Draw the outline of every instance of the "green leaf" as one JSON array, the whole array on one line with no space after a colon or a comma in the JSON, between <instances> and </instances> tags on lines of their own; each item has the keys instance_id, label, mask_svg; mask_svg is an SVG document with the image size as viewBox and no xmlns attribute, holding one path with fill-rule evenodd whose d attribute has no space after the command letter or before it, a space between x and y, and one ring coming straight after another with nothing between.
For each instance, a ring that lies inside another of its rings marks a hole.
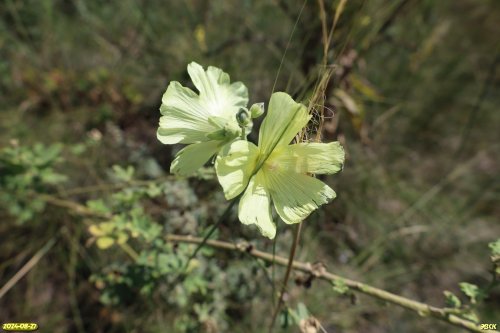
<instances>
[{"instance_id":1,"label":"green leaf","mask_svg":"<svg viewBox=\"0 0 500 333\"><path fill-rule=\"evenodd\" d=\"M126 243L128 239L128 235L124 232L118 232L116 236L117 239L116 240L117 244L122 244Z\"/></svg>"},{"instance_id":2,"label":"green leaf","mask_svg":"<svg viewBox=\"0 0 500 333\"><path fill-rule=\"evenodd\" d=\"M80 143L78 144L74 144L74 145L70 147L70 152L75 155L77 155L77 156L82 154L87 150L87 146L84 144Z\"/></svg>"},{"instance_id":3,"label":"green leaf","mask_svg":"<svg viewBox=\"0 0 500 333\"><path fill-rule=\"evenodd\" d=\"M459 285L462 292L470 298L472 304L475 304L477 300L480 296L481 292L478 286L465 282L460 282Z\"/></svg>"},{"instance_id":4,"label":"green leaf","mask_svg":"<svg viewBox=\"0 0 500 333\"><path fill-rule=\"evenodd\" d=\"M159 186L153 183L150 183L148 187L146 192L147 194L150 198L154 198L160 196L162 193L162 188Z\"/></svg>"},{"instance_id":5,"label":"green leaf","mask_svg":"<svg viewBox=\"0 0 500 333\"><path fill-rule=\"evenodd\" d=\"M106 205L102 199L97 199L99 200L88 200L86 204L89 209L97 213L107 214L111 212L110 208Z\"/></svg>"},{"instance_id":6,"label":"green leaf","mask_svg":"<svg viewBox=\"0 0 500 333\"><path fill-rule=\"evenodd\" d=\"M110 247L114 244L115 240L113 238L106 236L102 237L99 237L96 242L98 248L102 249L106 249Z\"/></svg>"},{"instance_id":7,"label":"green leaf","mask_svg":"<svg viewBox=\"0 0 500 333\"><path fill-rule=\"evenodd\" d=\"M465 319L466 319L475 323L479 323L479 318L477 314L473 311L468 311L461 314L461 316Z\"/></svg>"},{"instance_id":8,"label":"green leaf","mask_svg":"<svg viewBox=\"0 0 500 333\"><path fill-rule=\"evenodd\" d=\"M125 168L121 166L117 165L113 165L112 170L113 168L114 175L119 181L128 182L130 182L133 178L135 170L133 166L130 166L130 165Z\"/></svg>"},{"instance_id":9,"label":"green leaf","mask_svg":"<svg viewBox=\"0 0 500 333\"><path fill-rule=\"evenodd\" d=\"M345 295L349 290L349 287L348 287L343 279L337 279L333 281L333 291L341 295Z\"/></svg>"},{"instance_id":10,"label":"green leaf","mask_svg":"<svg viewBox=\"0 0 500 333\"><path fill-rule=\"evenodd\" d=\"M103 236L104 234L104 232L100 229L98 225L92 224L94 225L90 225L88 229L89 233L94 236Z\"/></svg>"},{"instance_id":11,"label":"green leaf","mask_svg":"<svg viewBox=\"0 0 500 333\"><path fill-rule=\"evenodd\" d=\"M47 184L58 184L67 180L67 176L59 174L51 170L45 170L39 174L42 181L43 182Z\"/></svg>"},{"instance_id":12,"label":"green leaf","mask_svg":"<svg viewBox=\"0 0 500 333\"><path fill-rule=\"evenodd\" d=\"M497 261L500 260L500 239L498 239L495 241L488 244L490 245L488 245L491 250L491 254L493 261Z\"/></svg>"},{"instance_id":13,"label":"green leaf","mask_svg":"<svg viewBox=\"0 0 500 333\"><path fill-rule=\"evenodd\" d=\"M462 305L460 300L456 295L451 292L446 290L446 291L443 292L446 299L446 305L447 307L456 308L460 308L461 306Z\"/></svg>"},{"instance_id":14,"label":"green leaf","mask_svg":"<svg viewBox=\"0 0 500 333\"><path fill-rule=\"evenodd\" d=\"M309 312L307 309L307 308L304 303L300 302L299 302L297 306L297 313L300 323L300 320L307 319L309 316Z\"/></svg>"}]
</instances>

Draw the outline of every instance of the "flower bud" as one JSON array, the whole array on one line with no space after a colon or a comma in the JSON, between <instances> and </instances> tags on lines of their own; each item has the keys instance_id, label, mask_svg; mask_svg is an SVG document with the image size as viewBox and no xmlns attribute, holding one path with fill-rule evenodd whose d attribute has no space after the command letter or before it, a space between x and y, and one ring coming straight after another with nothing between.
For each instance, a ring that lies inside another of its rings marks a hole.
<instances>
[{"instance_id":1,"label":"flower bud","mask_svg":"<svg viewBox=\"0 0 500 333\"><path fill-rule=\"evenodd\" d=\"M250 121L250 116L248 110L244 108L240 108L240 109L236 115L236 118L240 126L246 126L251 120Z\"/></svg>"},{"instance_id":2,"label":"flower bud","mask_svg":"<svg viewBox=\"0 0 500 333\"><path fill-rule=\"evenodd\" d=\"M264 112L264 103L256 103L252 105L250 109L251 118L256 118L261 116Z\"/></svg>"}]
</instances>

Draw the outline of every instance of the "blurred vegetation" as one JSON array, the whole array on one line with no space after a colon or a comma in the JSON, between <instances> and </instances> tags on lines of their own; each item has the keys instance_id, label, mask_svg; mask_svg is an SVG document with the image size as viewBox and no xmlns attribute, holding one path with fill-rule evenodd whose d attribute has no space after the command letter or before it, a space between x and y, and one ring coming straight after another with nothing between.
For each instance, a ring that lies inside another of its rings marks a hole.
<instances>
[{"instance_id":1,"label":"blurred vegetation","mask_svg":"<svg viewBox=\"0 0 500 333\"><path fill-rule=\"evenodd\" d=\"M497 323L500 316L500 290L491 278L499 275L498 266L500 226L498 167L500 152L498 132L500 95L498 24L500 2L494 0L426 1L405 0L341 1L189 1L4 0L0 5L0 219L0 289L48 242L57 242L31 270L0 297L0 317L4 321L34 321L46 332L261 332L269 319L275 290L270 280L278 286L285 271L238 253L219 252L207 247L188 265L188 275L176 278L196 246L168 243L161 236L168 233L203 235L227 207L221 191L209 167L193 179L178 179L167 173L175 151L155 140L161 96L170 80L190 85L185 66L191 61L221 67L235 80L246 83L252 102L268 101L273 89L286 91L307 104L323 68L322 12L328 27L338 18L326 59L335 69L326 93L322 139L342 141L348 155L343 172L325 180L338 192L338 198L305 221L297 259L324 263L330 271L430 304L466 310L468 318L483 323ZM446 325L363 296L350 295L341 284L333 288L315 281L311 286L295 273L279 323L282 331L299 331L300 319L313 315L327 332L419 332L450 331ZM217 237L231 241L252 240L259 249L273 252L273 244L251 228L241 226L234 213L219 229ZM275 251L286 256L292 241L291 230L281 223Z\"/></svg>"}]
</instances>

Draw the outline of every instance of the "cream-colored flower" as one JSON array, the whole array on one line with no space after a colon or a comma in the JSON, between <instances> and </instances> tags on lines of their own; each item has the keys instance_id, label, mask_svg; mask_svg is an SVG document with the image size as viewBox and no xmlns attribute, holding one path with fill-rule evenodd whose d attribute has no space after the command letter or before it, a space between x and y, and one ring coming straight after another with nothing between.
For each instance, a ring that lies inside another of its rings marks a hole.
<instances>
[{"instance_id":1,"label":"cream-colored flower","mask_svg":"<svg viewBox=\"0 0 500 333\"><path fill-rule=\"evenodd\" d=\"M329 186L308 174L332 174L341 170L344 160L344 150L338 142L326 143L307 143L289 144L299 131L306 125L310 118L305 106L295 102L288 94L279 92L273 94L270 101L268 113L261 126L259 136L259 146L243 140L238 140L226 146L216 160L216 172L227 199L235 198L246 189L240 200L239 207L239 220L245 224L255 224L265 237L275 238L276 228L271 215L271 201L278 214L285 223L299 223L321 205L333 200L336 194Z\"/></svg>"},{"instance_id":2,"label":"cream-colored flower","mask_svg":"<svg viewBox=\"0 0 500 333\"><path fill-rule=\"evenodd\" d=\"M209 66L206 71L197 63L193 62L188 65L187 70L199 94L175 81L170 83L162 98L162 103L160 109L162 115L157 133L158 140L165 144L174 144L179 143L190 144L178 153L171 166L171 172L182 175L190 175L201 167L226 144L239 137L244 129L238 122L237 115L245 112L248 101L248 90L241 82L230 83L229 75L218 68ZM251 126L251 121L246 125L247 129Z\"/></svg>"}]
</instances>

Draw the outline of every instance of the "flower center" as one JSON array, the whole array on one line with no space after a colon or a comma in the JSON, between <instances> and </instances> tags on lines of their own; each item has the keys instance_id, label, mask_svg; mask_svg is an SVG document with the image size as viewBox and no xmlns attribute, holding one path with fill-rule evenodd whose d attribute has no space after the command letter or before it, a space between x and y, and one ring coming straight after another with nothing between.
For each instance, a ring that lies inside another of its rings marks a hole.
<instances>
[{"instance_id":1,"label":"flower center","mask_svg":"<svg viewBox=\"0 0 500 333\"><path fill-rule=\"evenodd\" d=\"M265 162L266 169L269 171L277 171L279 167L279 163L276 161L269 161L269 160Z\"/></svg>"}]
</instances>

